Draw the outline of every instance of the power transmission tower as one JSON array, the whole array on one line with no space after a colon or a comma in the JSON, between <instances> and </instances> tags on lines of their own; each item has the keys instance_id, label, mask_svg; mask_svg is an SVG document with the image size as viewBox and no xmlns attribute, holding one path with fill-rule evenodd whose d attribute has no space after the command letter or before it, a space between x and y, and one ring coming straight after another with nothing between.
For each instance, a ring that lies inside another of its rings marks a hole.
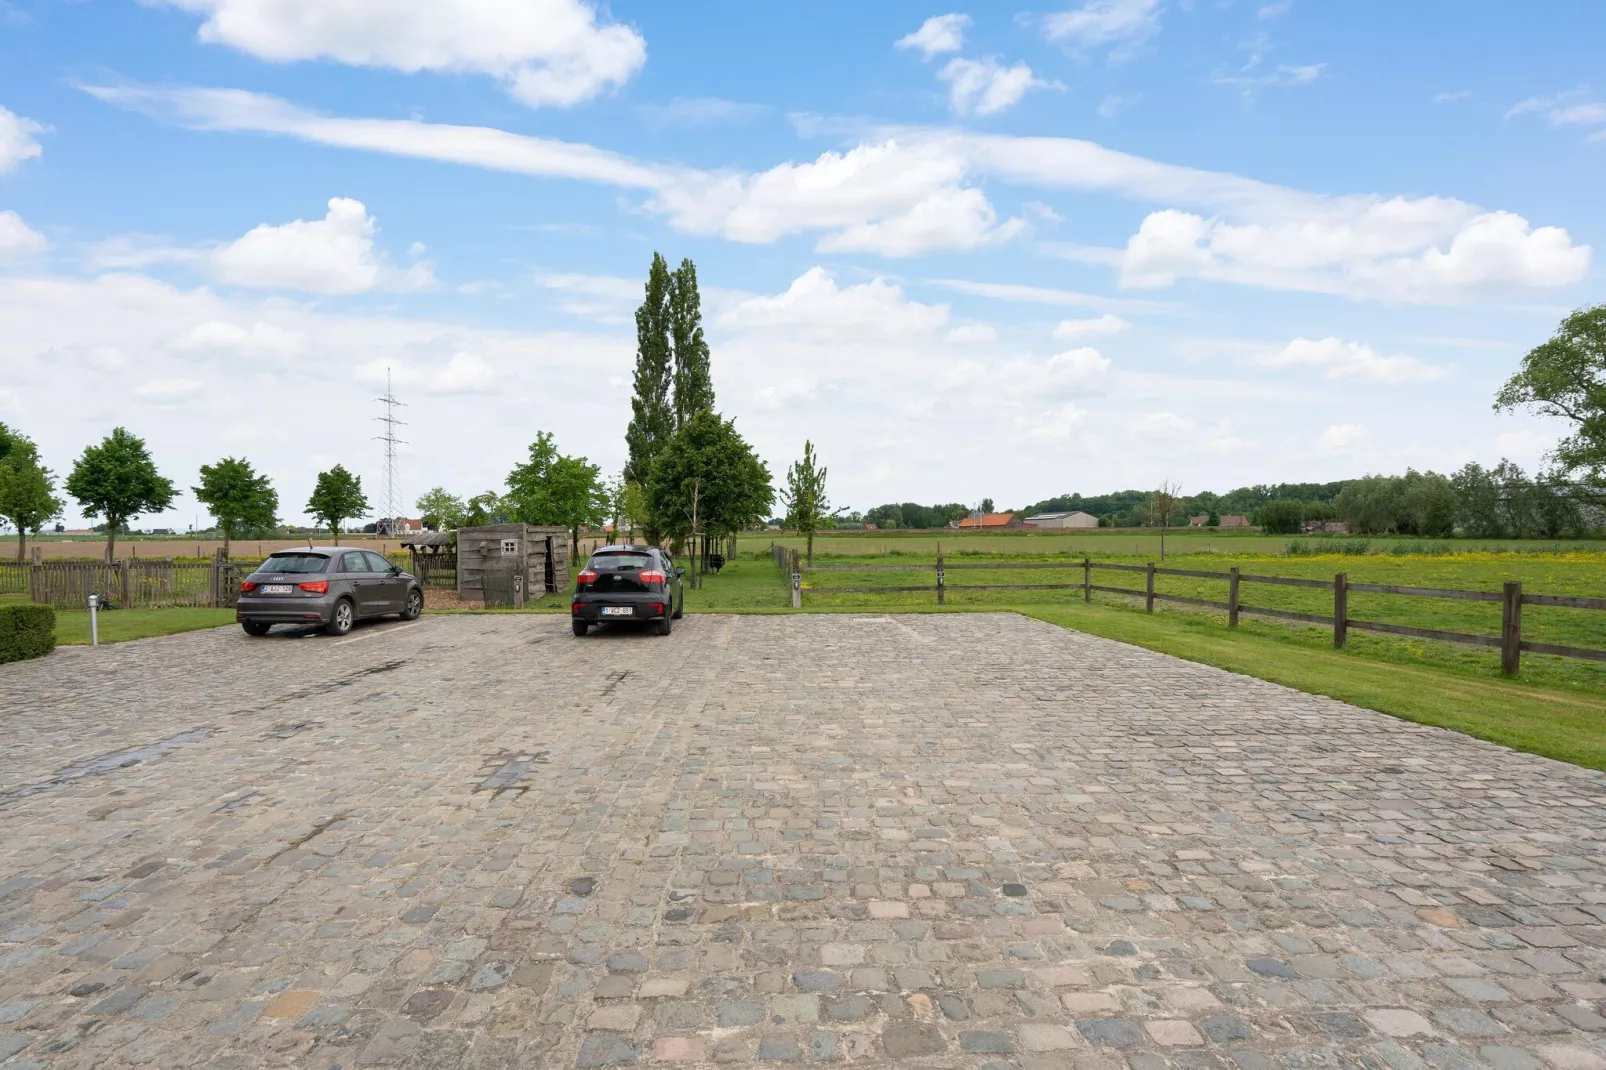
<instances>
[{"instance_id":1,"label":"power transmission tower","mask_svg":"<svg viewBox=\"0 0 1606 1070\"><path fill-rule=\"evenodd\" d=\"M396 520L400 518L403 510L397 472L397 446L407 443L396 436L396 428L407 425L396 417L396 408L405 406L395 398L391 385L390 370L387 366L387 379L386 394L376 400L385 406L384 415L374 418L384 425L384 433L376 438L385 444L385 485L383 499L384 516L378 523L384 534L395 534L394 527Z\"/></svg>"}]
</instances>

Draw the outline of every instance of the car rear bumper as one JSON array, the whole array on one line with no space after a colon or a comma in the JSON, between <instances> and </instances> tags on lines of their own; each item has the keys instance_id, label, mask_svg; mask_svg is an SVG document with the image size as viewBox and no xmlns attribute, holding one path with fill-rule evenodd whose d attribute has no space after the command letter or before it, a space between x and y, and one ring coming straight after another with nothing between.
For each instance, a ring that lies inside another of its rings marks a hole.
<instances>
[{"instance_id":1,"label":"car rear bumper","mask_svg":"<svg viewBox=\"0 0 1606 1070\"><path fill-rule=\"evenodd\" d=\"M571 602L571 614L574 619L600 623L615 621L645 621L663 619L670 606L670 595L666 593L643 592L639 593L612 593L604 595L585 593L573 595ZM604 609L629 609L631 614L603 613Z\"/></svg>"},{"instance_id":2,"label":"car rear bumper","mask_svg":"<svg viewBox=\"0 0 1606 1070\"><path fill-rule=\"evenodd\" d=\"M250 597L242 595L238 600L236 608L236 620L242 623L280 623L327 624L334 605L338 599L318 596L311 597L289 596Z\"/></svg>"}]
</instances>

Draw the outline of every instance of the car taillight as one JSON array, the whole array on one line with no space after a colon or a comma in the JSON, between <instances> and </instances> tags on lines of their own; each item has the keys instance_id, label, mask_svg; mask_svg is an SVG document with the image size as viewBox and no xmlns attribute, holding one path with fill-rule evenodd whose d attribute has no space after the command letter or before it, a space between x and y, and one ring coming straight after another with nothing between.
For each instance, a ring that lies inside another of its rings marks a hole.
<instances>
[{"instance_id":1,"label":"car taillight","mask_svg":"<svg viewBox=\"0 0 1606 1070\"><path fill-rule=\"evenodd\" d=\"M576 578L578 584L588 584L594 582L598 577L598 573L594 570L588 568L581 571Z\"/></svg>"},{"instance_id":2,"label":"car taillight","mask_svg":"<svg viewBox=\"0 0 1606 1070\"><path fill-rule=\"evenodd\" d=\"M322 594L327 593L329 585L328 580L321 580L317 581L309 581L300 583L299 588L303 591L311 593Z\"/></svg>"},{"instance_id":3,"label":"car taillight","mask_svg":"<svg viewBox=\"0 0 1606 1070\"><path fill-rule=\"evenodd\" d=\"M255 590L258 586L257 582L249 580L241 581L240 588L240 593L249 593Z\"/></svg>"},{"instance_id":4,"label":"car taillight","mask_svg":"<svg viewBox=\"0 0 1606 1070\"><path fill-rule=\"evenodd\" d=\"M644 569L639 572L638 577L642 583L662 583L667 582L663 571L656 569Z\"/></svg>"}]
</instances>

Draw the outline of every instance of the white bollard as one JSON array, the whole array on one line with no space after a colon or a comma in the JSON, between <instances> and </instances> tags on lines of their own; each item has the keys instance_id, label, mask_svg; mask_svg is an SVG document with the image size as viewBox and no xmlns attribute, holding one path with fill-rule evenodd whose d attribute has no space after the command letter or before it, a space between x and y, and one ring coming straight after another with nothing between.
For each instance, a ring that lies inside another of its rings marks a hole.
<instances>
[{"instance_id":1,"label":"white bollard","mask_svg":"<svg viewBox=\"0 0 1606 1070\"><path fill-rule=\"evenodd\" d=\"M91 633L91 646L98 646L98 631L97 612L99 604L99 596L91 593L88 597L88 608L90 617Z\"/></svg>"}]
</instances>

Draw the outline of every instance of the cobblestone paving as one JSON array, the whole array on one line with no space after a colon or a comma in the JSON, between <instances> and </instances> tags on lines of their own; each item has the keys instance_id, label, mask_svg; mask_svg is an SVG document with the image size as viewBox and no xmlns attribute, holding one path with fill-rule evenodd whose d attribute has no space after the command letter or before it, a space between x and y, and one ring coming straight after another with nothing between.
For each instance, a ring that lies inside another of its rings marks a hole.
<instances>
[{"instance_id":1,"label":"cobblestone paving","mask_svg":"<svg viewBox=\"0 0 1606 1070\"><path fill-rule=\"evenodd\" d=\"M1174 1067L1606 1068L1606 777L1011 615L688 617L669 639L634 633L571 638L562 618L438 617L331 638L250 640L233 630L194 633L0 668L0 1061L9 1067L582 1067L775 1063L951 1068Z\"/></svg>"}]
</instances>

